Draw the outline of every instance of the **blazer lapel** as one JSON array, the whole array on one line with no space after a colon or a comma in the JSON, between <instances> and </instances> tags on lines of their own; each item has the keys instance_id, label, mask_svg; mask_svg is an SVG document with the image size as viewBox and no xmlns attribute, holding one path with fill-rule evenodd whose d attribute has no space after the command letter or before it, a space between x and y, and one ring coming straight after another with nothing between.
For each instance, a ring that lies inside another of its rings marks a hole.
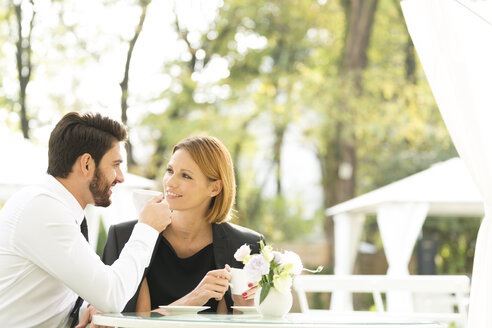
<instances>
[{"instance_id":1,"label":"blazer lapel","mask_svg":"<svg viewBox=\"0 0 492 328\"><path fill-rule=\"evenodd\" d=\"M213 224L212 226L213 236L213 240L214 254L216 266L217 269L222 269L228 261L227 258L227 252L229 241L228 237L224 229L221 224Z\"/></svg>"}]
</instances>

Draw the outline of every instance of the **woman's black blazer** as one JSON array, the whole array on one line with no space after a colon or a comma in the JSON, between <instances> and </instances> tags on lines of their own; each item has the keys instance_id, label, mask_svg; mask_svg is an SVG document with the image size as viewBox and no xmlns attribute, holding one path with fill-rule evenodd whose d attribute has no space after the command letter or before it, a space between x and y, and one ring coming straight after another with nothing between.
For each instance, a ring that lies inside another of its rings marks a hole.
<instances>
[{"instance_id":1,"label":"woman's black blazer","mask_svg":"<svg viewBox=\"0 0 492 328\"><path fill-rule=\"evenodd\" d=\"M212 224L213 238L213 245L216 268L220 269L224 268L225 264L229 264L231 267L242 268L243 264L234 258L234 254L238 248L244 244L248 244L254 254L259 252L259 240L264 240L264 236L250 229L226 222L219 224ZM111 226L108 233L108 238L102 256L102 260L105 264L112 265L118 258L124 246L130 237L137 220L134 220ZM136 293L130 300L124 308L123 312L135 312L137 300L140 288L140 284ZM229 313L233 304L229 288L225 295L225 299ZM152 258L154 258L157 248L155 246Z\"/></svg>"}]
</instances>

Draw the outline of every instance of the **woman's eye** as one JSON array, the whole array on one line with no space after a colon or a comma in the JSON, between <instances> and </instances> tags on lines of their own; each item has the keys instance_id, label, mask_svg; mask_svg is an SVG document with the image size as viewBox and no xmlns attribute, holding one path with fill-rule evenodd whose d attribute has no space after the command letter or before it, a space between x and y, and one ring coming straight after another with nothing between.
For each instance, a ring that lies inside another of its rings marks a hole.
<instances>
[{"instance_id":1,"label":"woman's eye","mask_svg":"<svg viewBox=\"0 0 492 328\"><path fill-rule=\"evenodd\" d=\"M168 173L172 173L172 169L171 168L167 168L166 171Z\"/></svg>"},{"instance_id":2,"label":"woman's eye","mask_svg":"<svg viewBox=\"0 0 492 328\"><path fill-rule=\"evenodd\" d=\"M185 174L183 174L183 177L187 179L192 179L189 175Z\"/></svg>"}]
</instances>

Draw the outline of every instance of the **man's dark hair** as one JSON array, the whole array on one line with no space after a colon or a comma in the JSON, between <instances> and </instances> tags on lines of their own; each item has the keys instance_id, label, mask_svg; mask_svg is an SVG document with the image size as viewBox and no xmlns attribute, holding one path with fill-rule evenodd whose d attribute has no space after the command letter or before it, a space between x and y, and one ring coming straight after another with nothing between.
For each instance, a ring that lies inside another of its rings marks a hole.
<instances>
[{"instance_id":1,"label":"man's dark hair","mask_svg":"<svg viewBox=\"0 0 492 328\"><path fill-rule=\"evenodd\" d=\"M78 157L86 153L90 154L94 160L97 166L106 152L113 147L114 142L124 141L128 135L125 128L121 123L99 114L70 112L59 121L50 135L48 156L49 160L47 173L55 177L66 178L72 170L74 164Z\"/></svg>"}]
</instances>

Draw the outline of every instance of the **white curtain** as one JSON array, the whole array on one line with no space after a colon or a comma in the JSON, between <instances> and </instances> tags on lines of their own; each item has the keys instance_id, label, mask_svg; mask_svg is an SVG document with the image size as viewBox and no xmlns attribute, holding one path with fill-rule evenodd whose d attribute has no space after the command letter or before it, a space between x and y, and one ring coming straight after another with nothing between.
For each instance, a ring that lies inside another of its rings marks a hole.
<instances>
[{"instance_id":1,"label":"white curtain","mask_svg":"<svg viewBox=\"0 0 492 328\"><path fill-rule=\"evenodd\" d=\"M348 275L352 274L357 253L363 226L365 219L365 215L363 214L340 213L334 216L335 251L335 266L334 271L335 275ZM353 310L353 306L351 293L343 292L334 292L331 298L330 309L336 311L348 311Z\"/></svg>"},{"instance_id":2,"label":"white curtain","mask_svg":"<svg viewBox=\"0 0 492 328\"><path fill-rule=\"evenodd\" d=\"M473 328L492 327L492 203L492 27L490 21L492 7L490 1L440 0L403 0L402 6L408 29L416 48L436 101L456 147L484 198L485 204L485 217L481 225L476 245L473 273L468 327Z\"/></svg>"},{"instance_id":3,"label":"white curtain","mask_svg":"<svg viewBox=\"0 0 492 328\"><path fill-rule=\"evenodd\" d=\"M429 207L429 203L390 203L381 205L378 210L377 220L383 244L384 249L389 266L387 274L395 276L409 275L408 266L412 252L419 234L428 212ZM388 311L404 312L411 312L413 308L412 294L408 293L396 292L387 293L387 307Z\"/></svg>"}]
</instances>

